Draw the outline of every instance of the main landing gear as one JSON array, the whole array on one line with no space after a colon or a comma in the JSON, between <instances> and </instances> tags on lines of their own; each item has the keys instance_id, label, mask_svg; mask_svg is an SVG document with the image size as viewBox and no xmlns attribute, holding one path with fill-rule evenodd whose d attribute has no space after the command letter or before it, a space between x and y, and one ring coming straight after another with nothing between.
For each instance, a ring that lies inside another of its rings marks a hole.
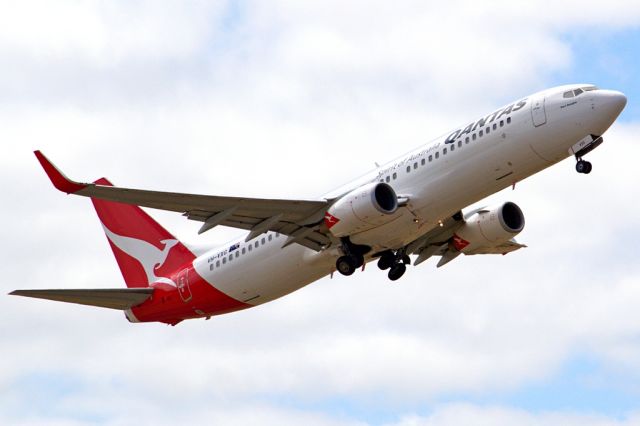
<instances>
[{"instance_id":1,"label":"main landing gear","mask_svg":"<svg viewBox=\"0 0 640 426\"><path fill-rule=\"evenodd\" d=\"M361 267L364 263L364 257L361 255L345 255L338 258L336 262L336 268L342 275L349 276L353 274L357 268Z\"/></svg>"},{"instance_id":2,"label":"main landing gear","mask_svg":"<svg viewBox=\"0 0 640 426\"><path fill-rule=\"evenodd\" d=\"M394 253L393 251L385 251L380 257L378 261L378 267L382 270L389 269L388 276L389 280L395 281L402 277L406 271L406 265L410 263L410 258L403 250L399 250Z\"/></svg>"},{"instance_id":3,"label":"main landing gear","mask_svg":"<svg viewBox=\"0 0 640 426\"><path fill-rule=\"evenodd\" d=\"M585 174L589 174L592 170L592 164L588 161L583 160L579 157L578 160L576 164L576 171L579 173Z\"/></svg>"},{"instance_id":4,"label":"main landing gear","mask_svg":"<svg viewBox=\"0 0 640 426\"><path fill-rule=\"evenodd\" d=\"M342 239L342 252L345 253L336 260L336 270L346 276L350 276L359 268L364 264L364 256L372 249L368 246L352 244L347 237ZM402 277L406 271L406 265L410 263L410 259L403 248L394 252L390 250L381 253L378 262L378 267L382 270L389 270L388 277L390 280L395 281Z\"/></svg>"},{"instance_id":5,"label":"main landing gear","mask_svg":"<svg viewBox=\"0 0 640 426\"><path fill-rule=\"evenodd\" d=\"M342 250L344 255L338 258L336 262L336 270L346 276L352 275L356 270L364 264L364 255L370 251L370 247L351 243L348 238L342 238Z\"/></svg>"}]
</instances>

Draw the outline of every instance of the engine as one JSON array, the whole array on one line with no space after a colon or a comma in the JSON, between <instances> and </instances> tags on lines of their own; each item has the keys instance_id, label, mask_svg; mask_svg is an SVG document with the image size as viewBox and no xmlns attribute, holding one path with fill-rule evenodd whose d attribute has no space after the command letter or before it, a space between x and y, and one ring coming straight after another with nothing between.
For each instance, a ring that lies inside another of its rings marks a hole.
<instances>
[{"instance_id":1,"label":"engine","mask_svg":"<svg viewBox=\"0 0 640 426\"><path fill-rule=\"evenodd\" d=\"M374 182L362 186L345 195L333 204L325 215L325 223L333 235L341 237L364 231L385 223L393 219L393 214L398 210L398 199L396 193L390 185L382 182Z\"/></svg>"},{"instance_id":2,"label":"engine","mask_svg":"<svg viewBox=\"0 0 640 426\"><path fill-rule=\"evenodd\" d=\"M467 218L465 222L456 232L453 238L453 243L456 249L466 254L473 254L479 252L484 248L496 247L510 240L516 235L522 231L525 223L524 216L520 208L514 202L507 202L502 205L480 209Z\"/></svg>"}]
</instances>

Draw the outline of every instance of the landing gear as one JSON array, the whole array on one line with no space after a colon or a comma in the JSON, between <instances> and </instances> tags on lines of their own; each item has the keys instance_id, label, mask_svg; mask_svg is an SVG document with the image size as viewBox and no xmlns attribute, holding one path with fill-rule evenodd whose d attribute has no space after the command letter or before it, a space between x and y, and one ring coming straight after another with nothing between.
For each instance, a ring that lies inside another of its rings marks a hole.
<instances>
[{"instance_id":1,"label":"landing gear","mask_svg":"<svg viewBox=\"0 0 640 426\"><path fill-rule=\"evenodd\" d=\"M404 249L394 252L390 250L382 253L378 261L378 266L381 270L385 270L389 269L388 276L390 280L394 281L399 279L406 271L406 265L410 263L410 259L408 255L405 254Z\"/></svg>"},{"instance_id":2,"label":"landing gear","mask_svg":"<svg viewBox=\"0 0 640 426\"><path fill-rule=\"evenodd\" d=\"M368 246L356 245L350 242L347 237L342 240L342 250L345 254L337 259L336 264L336 270L343 275L347 276L351 275L364 264L364 256L370 249Z\"/></svg>"},{"instance_id":3,"label":"landing gear","mask_svg":"<svg viewBox=\"0 0 640 426\"><path fill-rule=\"evenodd\" d=\"M354 258L350 256L342 256L337 259L336 263L336 267L337 271L341 273L342 275L349 276L353 274L357 268L356 266L356 262Z\"/></svg>"},{"instance_id":4,"label":"landing gear","mask_svg":"<svg viewBox=\"0 0 640 426\"><path fill-rule=\"evenodd\" d=\"M406 265L403 263L398 263L391 267L391 268L388 274L388 278L392 281L395 281L402 277L403 275L406 271Z\"/></svg>"},{"instance_id":5,"label":"landing gear","mask_svg":"<svg viewBox=\"0 0 640 426\"><path fill-rule=\"evenodd\" d=\"M379 269L384 270L391 268L394 265L395 261L395 257L394 253L390 251L385 251L380 257L378 261L378 265Z\"/></svg>"},{"instance_id":6,"label":"landing gear","mask_svg":"<svg viewBox=\"0 0 640 426\"><path fill-rule=\"evenodd\" d=\"M585 174L589 174L592 170L592 164L589 162L578 158L578 162L576 164L576 170L578 173Z\"/></svg>"}]
</instances>

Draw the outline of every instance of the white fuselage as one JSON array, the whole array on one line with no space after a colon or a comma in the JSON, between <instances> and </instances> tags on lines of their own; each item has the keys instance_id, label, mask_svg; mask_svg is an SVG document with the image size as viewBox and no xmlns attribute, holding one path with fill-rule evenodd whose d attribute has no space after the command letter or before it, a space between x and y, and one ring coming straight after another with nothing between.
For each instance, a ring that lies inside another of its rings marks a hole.
<instances>
[{"instance_id":1,"label":"white fuselage","mask_svg":"<svg viewBox=\"0 0 640 426\"><path fill-rule=\"evenodd\" d=\"M447 137L429 143L406 155L382 166L337 192L327 194L326 199L335 198L368 182L388 182L399 196L408 198L408 203L396 211L392 219L383 225L350 236L352 242L372 246L372 253L405 246L434 228L443 220L470 205L572 155L570 148L589 135L602 135L620 113L622 106L619 92L592 89L574 97L566 97L566 92L589 85L572 85L559 87L534 94L462 126ZM336 258L341 254L336 246L317 252L296 244L282 248L287 236L269 232L248 242L240 240L208 252L194 260L194 268L209 284L237 300L253 305L264 303L292 292L334 271Z\"/></svg>"}]
</instances>

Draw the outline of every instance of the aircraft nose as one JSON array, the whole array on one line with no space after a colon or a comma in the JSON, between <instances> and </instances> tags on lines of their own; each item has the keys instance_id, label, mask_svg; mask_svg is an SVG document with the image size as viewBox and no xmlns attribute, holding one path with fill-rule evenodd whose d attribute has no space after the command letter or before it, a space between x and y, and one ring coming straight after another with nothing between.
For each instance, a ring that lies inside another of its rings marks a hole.
<instances>
[{"instance_id":1,"label":"aircraft nose","mask_svg":"<svg viewBox=\"0 0 640 426\"><path fill-rule=\"evenodd\" d=\"M600 90L598 93L598 108L607 115L610 119L615 120L627 104L627 97L621 92L613 90Z\"/></svg>"}]
</instances>

